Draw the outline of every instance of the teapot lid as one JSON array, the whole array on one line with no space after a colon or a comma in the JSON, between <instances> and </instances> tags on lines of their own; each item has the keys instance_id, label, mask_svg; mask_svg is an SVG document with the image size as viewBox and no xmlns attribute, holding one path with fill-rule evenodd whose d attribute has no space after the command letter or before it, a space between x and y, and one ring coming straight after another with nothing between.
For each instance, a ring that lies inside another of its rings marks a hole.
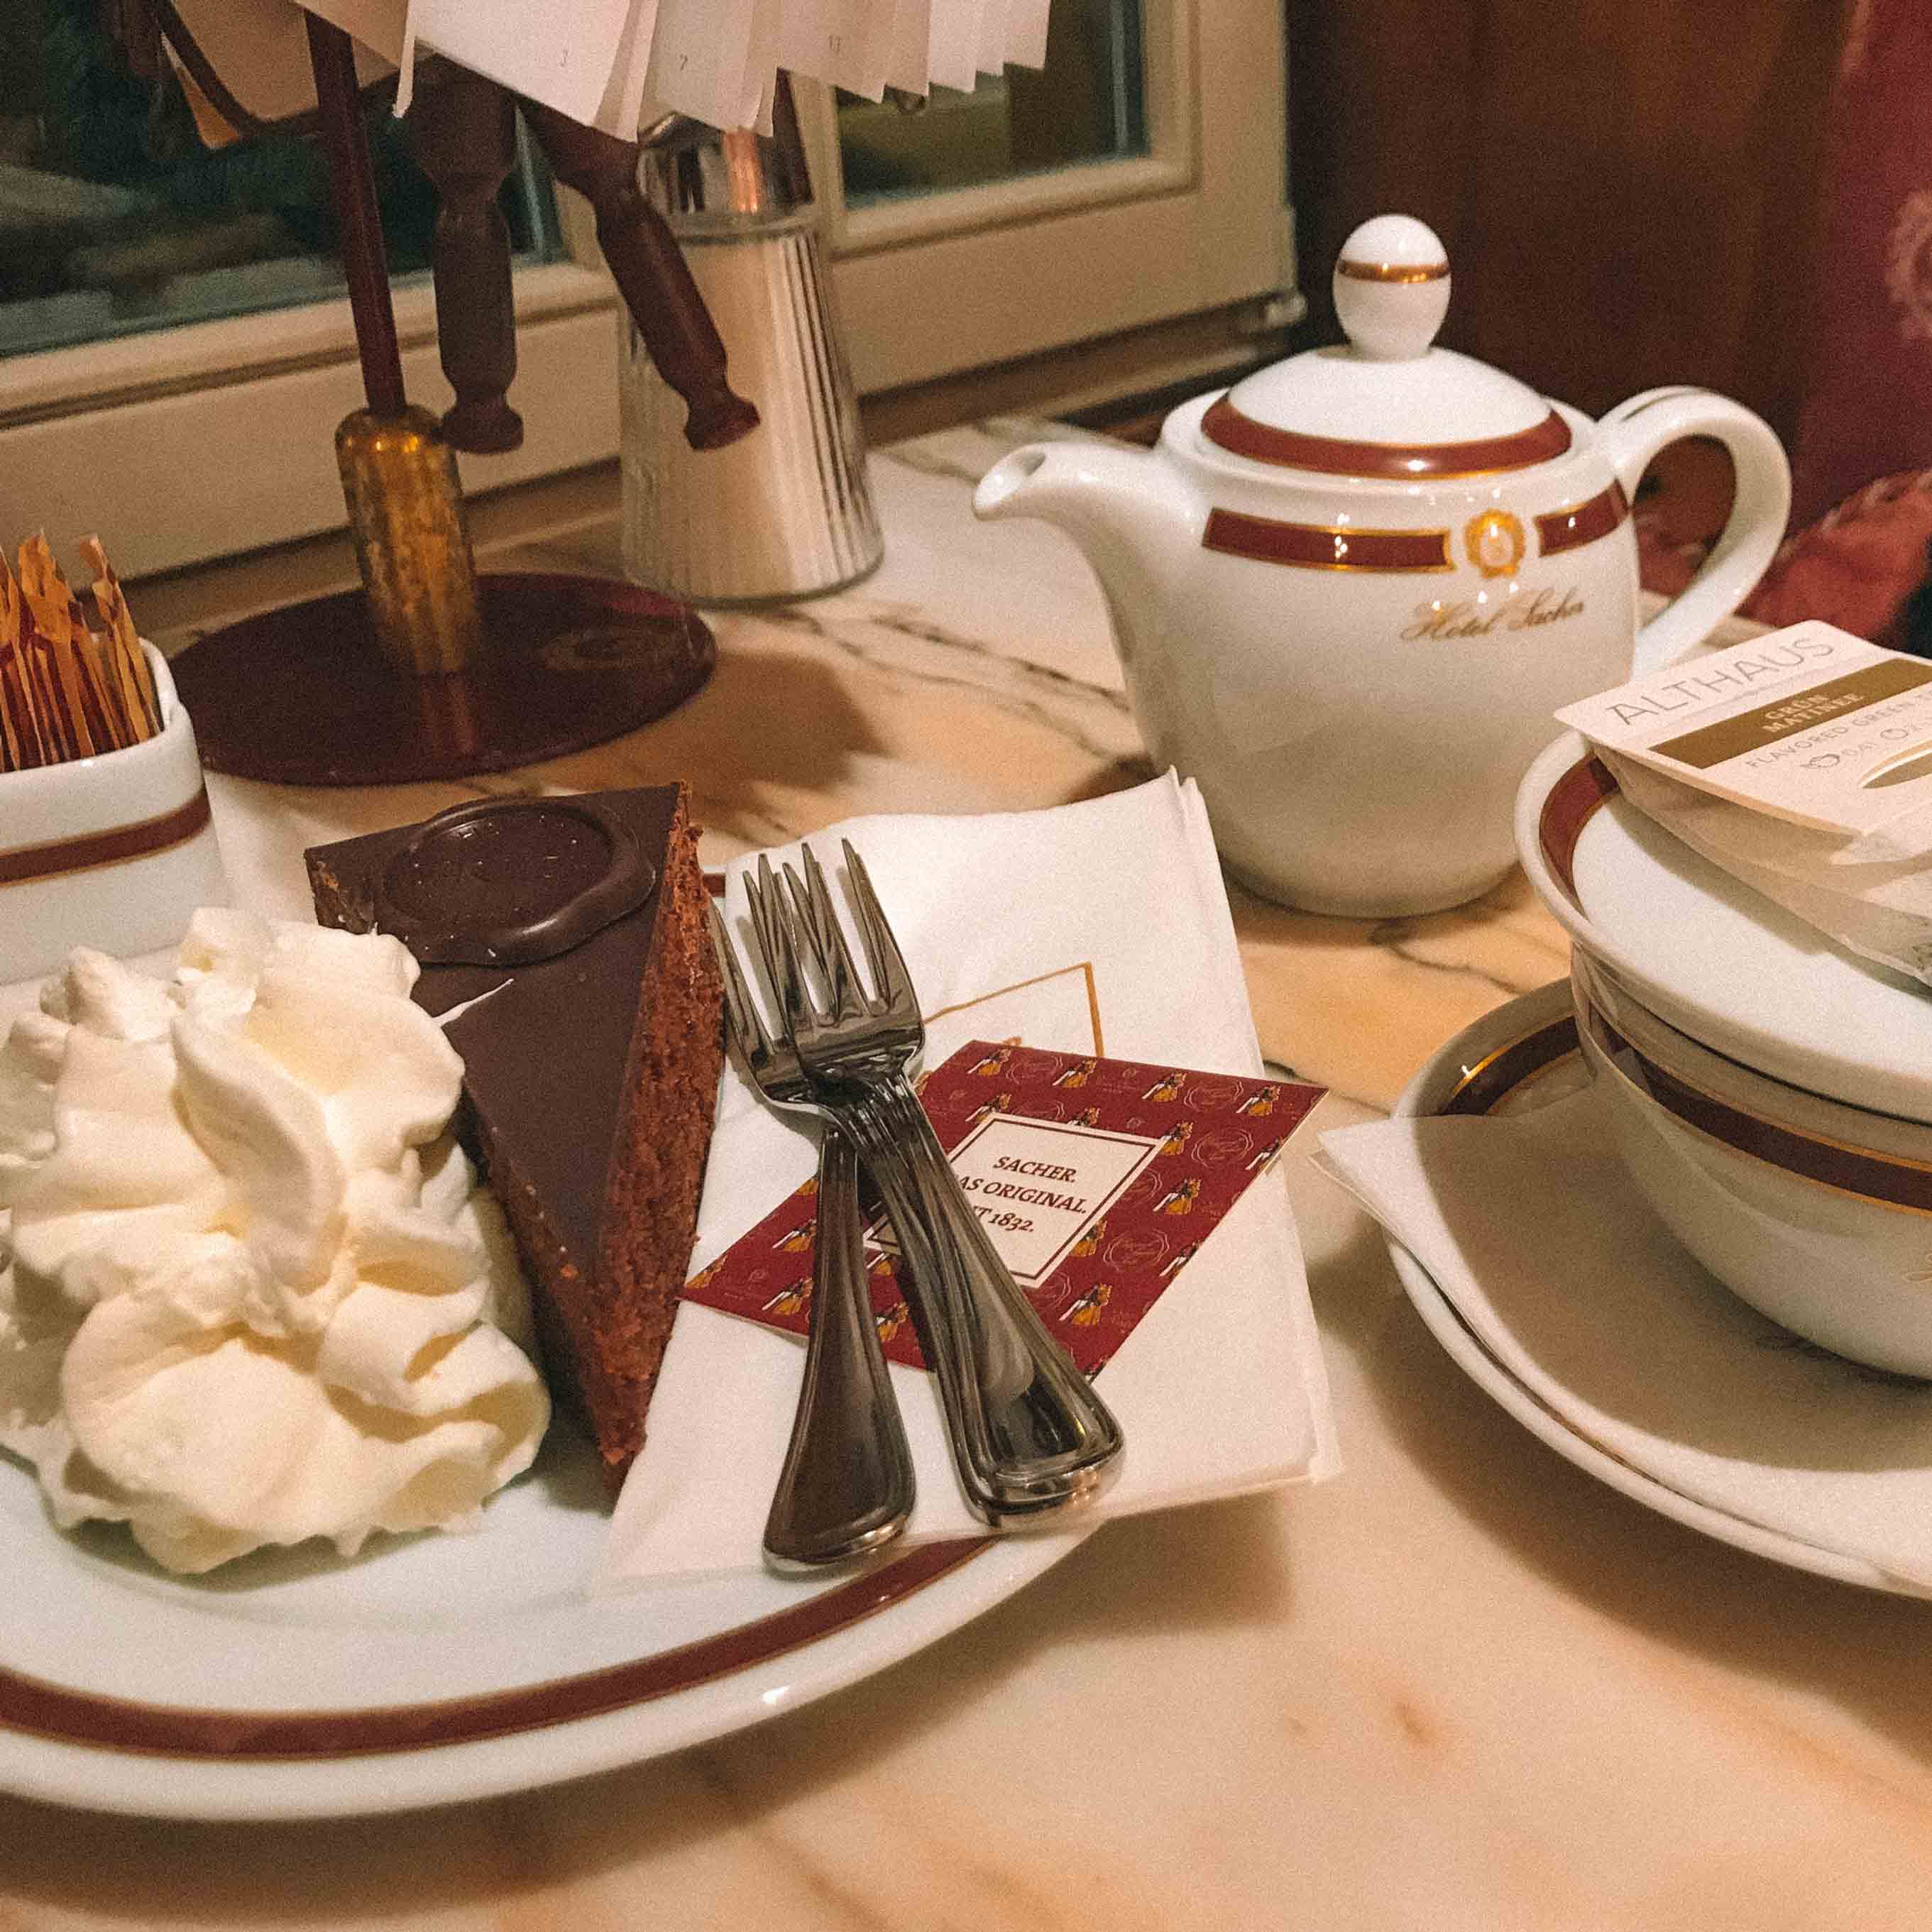
<instances>
[{"instance_id":1,"label":"teapot lid","mask_svg":"<svg viewBox=\"0 0 1932 1932\"><path fill-rule=\"evenodd\" d=\"M1222 450L1266 464L1388 482L1463 476L1526 468L1564 454L1574 440L1570 425L1544 397L1500 370L1432 344L1448 308L1451 282L1447 253L1432 230L1412 217L1379 215L1356 228L1344 244L1334 273L1334 301L1348 342L1301 353L1247 376L1216 401L1201 420L1201 434Z\"/></svg>"}]
</instances>

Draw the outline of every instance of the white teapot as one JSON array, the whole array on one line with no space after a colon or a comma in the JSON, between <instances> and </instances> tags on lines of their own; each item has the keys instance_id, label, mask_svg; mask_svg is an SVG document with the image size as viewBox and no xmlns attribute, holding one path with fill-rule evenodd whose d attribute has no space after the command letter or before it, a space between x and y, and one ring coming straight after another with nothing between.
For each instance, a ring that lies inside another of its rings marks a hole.
<instances>
[{"instance_id":1,"label":"white teapot","mask_svg":"<svg viewBox=\"0 0 1932 1932\"><path fill-rule=\"evenodd\" d=\"M1408 217L1381 216L1358 227L1342 249L1334 288L1348 344L1302 353L1173 411L1153 452L1076 442L1029 445L1000 460L977 488L976 514L1042 518L1072 536L1102 582L1134 712L1155 760L1198 780L1228 869L1266 896L1310 910L1369 916L1420 913L1461 903L1500 880L1514 862L1511 801L1523 772L1558 730L1553 710L1688 651L1748 595L1775 552L1789 510L1789 466L1774 432L1740 404L1694 388L1660 388L1630 399L1598 423L1492 368L1432 344L1450 298L1449 263L1434 232ZM1734 458L1738 490L1730 519L1702 572L1678 599L1642 628L1630 500L1646 465L1663 446L1693 434L1718 437Z\"/></svg>"}]
</instances>

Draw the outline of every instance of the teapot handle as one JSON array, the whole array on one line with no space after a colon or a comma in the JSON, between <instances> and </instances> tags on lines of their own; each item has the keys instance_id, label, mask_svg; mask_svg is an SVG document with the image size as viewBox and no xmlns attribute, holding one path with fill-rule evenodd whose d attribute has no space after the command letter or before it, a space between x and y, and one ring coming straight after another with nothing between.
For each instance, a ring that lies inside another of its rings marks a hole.
<instances>
[{"instance_id":1,"label":"teapot handle","mask_svg":"<svg viewBox=\"0 0 1932 1932\"><path fill-rule=\"evenodd\" d=\"M1730 518L1705 564L1682 593L1637 632L1631 675L1643 676L1682 657L1743 602L1768 567L1782 539L1790 507L1790 470L1781 445L1767 424L1742 405L1706 390L1668 386L1635 395L1608 413L1598 425L1605 451L1626 495L1634 501L1640 477L1656 452L1672 442L1697 434L1714 436L1729 450L1736 471L1736 496Z\"/></svg>"}]
</instances>

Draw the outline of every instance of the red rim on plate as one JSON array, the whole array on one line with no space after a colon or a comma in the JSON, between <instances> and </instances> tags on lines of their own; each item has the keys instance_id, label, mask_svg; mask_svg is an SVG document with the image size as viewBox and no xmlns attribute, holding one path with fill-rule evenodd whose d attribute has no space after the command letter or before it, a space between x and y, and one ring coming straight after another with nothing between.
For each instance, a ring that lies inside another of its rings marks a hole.
<instances>
[{"instance_id":1,"label":"red rim on plate","mask_svg":"<svg viewBox=\"0 0 1932 1932\"><path fill-rule=\"evenodd\" d=\"M468 1743L551 1726L644 1704L735 1673L850 1627L922 1589L989 1547L992 1538L964 1538L928 1544L796 1606L662 1652L558 1679L460 1699L330 1711L250 1711L168 1706L108 1697L54 1684L0 1666L0 1728L88 1747L176 1757L284 1761L376 1755Z\"/></svg>"}]
</instances>

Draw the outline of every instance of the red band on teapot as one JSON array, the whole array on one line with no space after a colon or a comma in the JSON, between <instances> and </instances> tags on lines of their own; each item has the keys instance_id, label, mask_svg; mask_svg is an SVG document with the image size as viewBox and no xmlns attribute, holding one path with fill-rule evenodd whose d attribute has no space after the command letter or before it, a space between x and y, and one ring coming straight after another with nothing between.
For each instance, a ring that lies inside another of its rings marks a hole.
<instances>
[{"instance_id":1,"label":"red band on teapot","mask_svg":"<svg viewBox=\"0 0 1932 1932\"><path fill-rule=\"evenodd\" d=\"M1605 490L1585 502L1566 510L1538 514L1534 518L1538 534L1540 554L1546 557L1586 544L1616 530L1629 514L1629 503L1620 484L1614 480Z\"/></svg>"},{"instance_id":2,"label":"red band on teapot","mask_svg":"<svg viewBox=\"0 0 1932 1932\"><path fill-rule=\"evenodd\" d=\"M1288 566L1309 568L1394 573L1437 572L1453 569L1447 530L1372 530L1278 521L1216 508L1210 511L1201 542L1209 550Z\"/></svg>"},{"instance_id":3,"label":"red band on teapot","mask_svg":"<svg viewBox=\"0 0 1932 1932\"><path fill-rule=\"evenodd\" d=\"M1484 474L1532 466L1561 456L1571 447L1572 431L1553 409L1541 422L1513 434L1462 442L1413 445L1362 442L1306 435L1261 423L1244 415L1224 395L1211 405L1202 419L1201 430L1208 440L1232 453L1272 464L1324 473L1387 480L1448 478Z\"/></svg>"}]
</instances>

